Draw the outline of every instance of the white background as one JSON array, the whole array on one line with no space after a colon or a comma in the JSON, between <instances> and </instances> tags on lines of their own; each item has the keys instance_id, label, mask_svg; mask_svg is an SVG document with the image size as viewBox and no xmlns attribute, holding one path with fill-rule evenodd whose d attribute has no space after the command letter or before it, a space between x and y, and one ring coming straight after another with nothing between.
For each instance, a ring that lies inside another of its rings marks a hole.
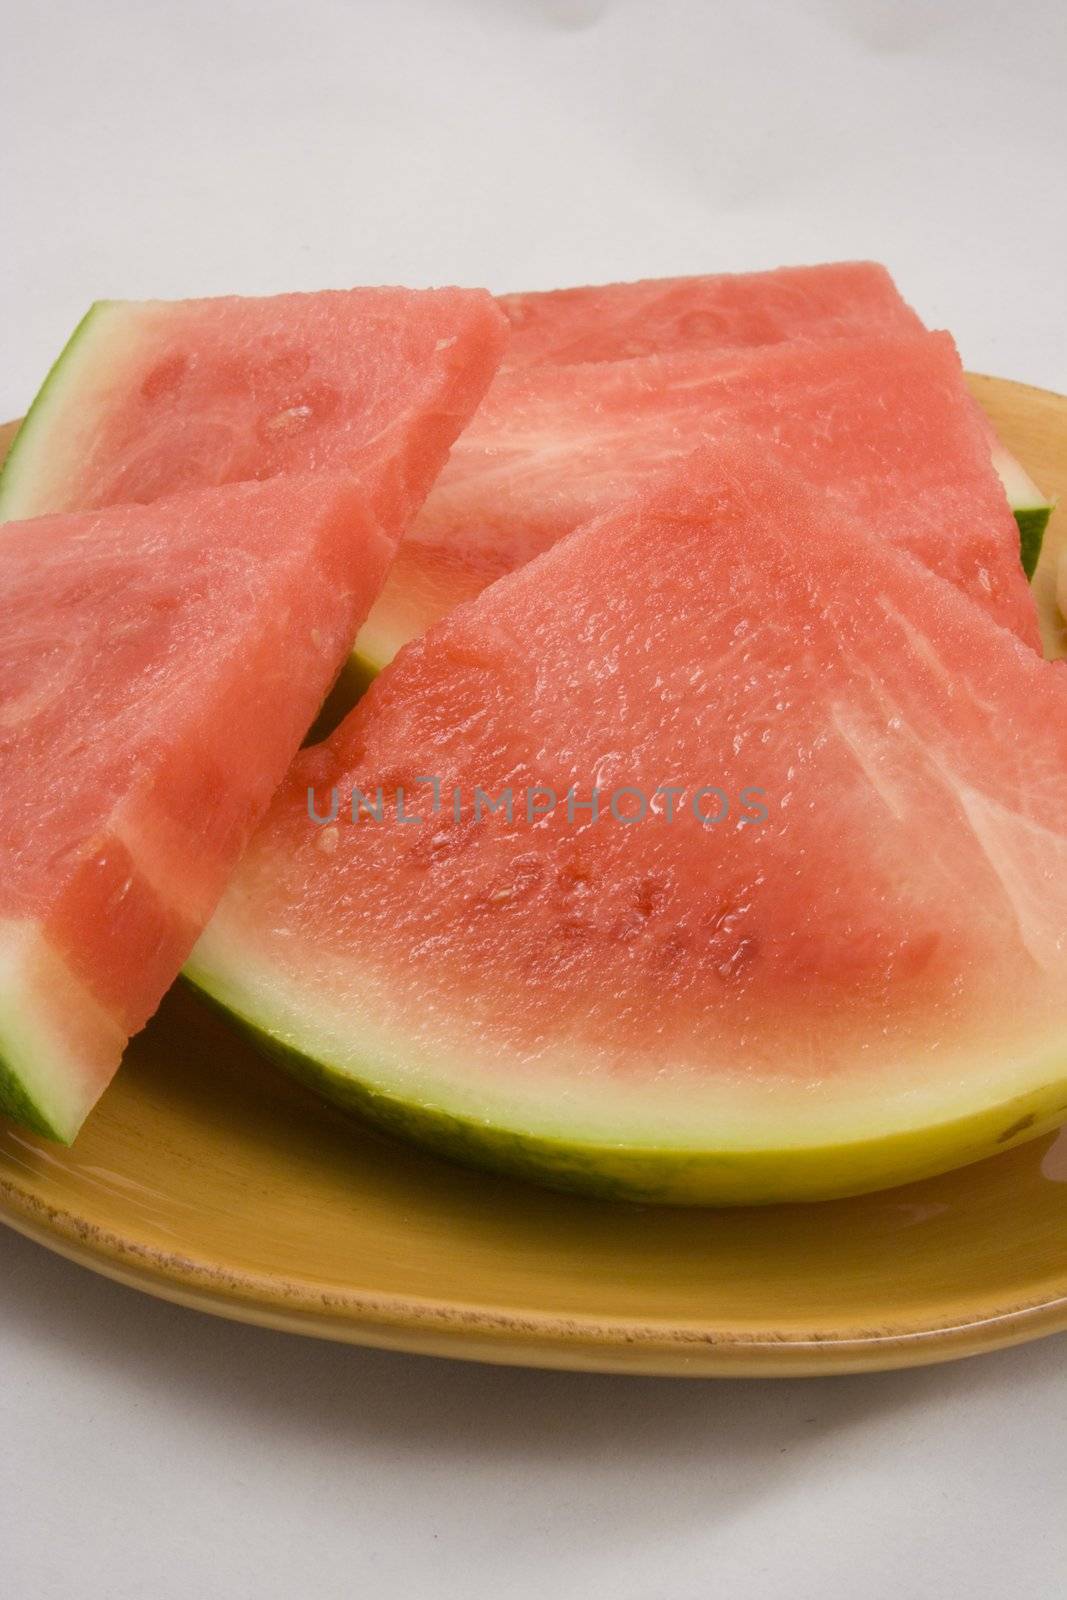
<instances>
[{"instance_id":1,"label":"white background","mask_svg":"<svg viewBox=\"0 0 1067 1600\"><path fill-rule=\"evenodd\" d=\"M1066 390L1067 9L1060 0L729 0L410 0L0 1L2 415L18 415L88 300L403 281L483 283L497 289L862 256L884 259L925 319L952 327L970 366ZM715 1385L499 1371L323 1346L213 1321L141 1299L0 1233L0 1593L15 1600L323 1600L367 1594L413 1600L699 1600L722 1593L734 1600L1059 1600L1067 1589L1067 1338L947 1368L861 1379Z\"/></svg>"}]
</instances>

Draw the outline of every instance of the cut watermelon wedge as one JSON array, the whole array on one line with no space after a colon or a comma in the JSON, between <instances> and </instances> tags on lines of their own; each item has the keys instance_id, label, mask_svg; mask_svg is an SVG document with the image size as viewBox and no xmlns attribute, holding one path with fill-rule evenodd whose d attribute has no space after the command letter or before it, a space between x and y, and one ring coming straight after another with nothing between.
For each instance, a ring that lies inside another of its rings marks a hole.
<instances>
[{"instance_id":1,"label":"cut watermelon wedge","mask_svg":"<svg viewBox=\"0 0 1067 1600\"><path fill-rule=\"evenodd\" d=\"M872 530L917 554L1035 648L1040 648L1035 606L1020 564L1018 533L989 460L988 447L949 335L920 333L901 337L782 344L758 350L704 351L564 368L545 366L499 375L400 549L383 593L355 644L358 674L371 677L412 637L505 572L513 570L703 441L747 425Z\"/></svg>"},{"instance_id":2,"label":"cut watermelon wedge","mask_svg":"<svg viewBox=\"0 0 1067 1600\"><path fill-rule=\"evenodd\" d=\"M505 365L518 366L614 360L694 349L752 348L790 340L909 334L923 331L922 321L902 297L886 268L874 262L850 262L778 269L767 272L659 279L502 296L499 302L513 328ZM1052 505L982 416L994 460L1019 527L1022 563L1028 577L1033 576Z\"/></svg>"},{"instance_id":3,"label":"cut watermelon wedge","mask_svg":"<svg viewBox=\"0 0 1067 1600\"><path fill-rule=\"evenodd\" d=\"M756 1202L852 1194L932 1174L1041 1133L1067 1116L1067 679L955 589L772 463L765 446L736 438L697 453L625 508L601 517L448 617L399 658L327 744L301 753L186 969L195 983L327 1095L462 1159L606 1194L675 1202ZM348 821L353 792L367 803Z\"/></svg>"},{"instance_id":4,"label":"cut watermelon wedge","mask_svg":"<svg viewBox=\"0 0 1067 1600\"><path fill-rule=\"evenodd\" d=\"M0 960L0 1109L49 1135L70 1140L118 1064L125 1039L144 1023L177 973L364 620L402 532L488 382L502 344L504 322L486 294L396 292L100 308L89 316L20 431L3 478L4 508L153 497L153 504L34 518L0 527ZM287 473L300 466L319 471L156 499L188 482Z\"/></svg>"},{"instance_id":5,"label":"cut watermelon wedge","mask_svg":"<svg viewBox=\"0 0 1067 1600\"><path fill-rule=\"evenodd\" d=\"M91 308L54 366L17 436L0 480L0 519L11 519L132 502L147 503L172 493L294 472L359 470L375 511L393 528L410 520L497 369L507 336L507 323L485 291L375 288L256 298L231 297L171 302L101 302Z\"/></svg>"},{"instance_id":6,"label":"cut watermelon wedge","mask_svg":"<svg viewBox=\"0 0 1067 1600\"><path fill-rule=\"evenodd\" d=\"M347 650L350 633L377 593L394 548L358 486L323 475L181 496L148 508L128 507L7 524L0 534L0 576L5 596L0 654L0 1110L55 1138L71 1139L119 1063L126 1039L154 1010L209 916L254 823L261 816Z\"/></svg>"}]
</instances>

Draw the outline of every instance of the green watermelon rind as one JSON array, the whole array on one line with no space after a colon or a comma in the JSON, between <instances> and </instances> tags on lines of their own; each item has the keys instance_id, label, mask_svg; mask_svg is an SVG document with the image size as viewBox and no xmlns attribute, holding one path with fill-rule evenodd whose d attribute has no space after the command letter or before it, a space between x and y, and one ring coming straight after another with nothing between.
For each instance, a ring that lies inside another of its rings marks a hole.
<instances>
[{"instance_id":1,"label":"green watermelon rind","mask_svg":"<svg viewBox=\"0 0 1067 1600\"><path fill-rule=\"evenodd\" d=\"M1044 535L1056 501L1044 494L1019 460L1007 447L987 421L991 445L992 464L1002 484L1019 531L1021 564L1028 579L1032 578L1040 556Z\"/></svg>"},{"instance_id":2,"label":"green watermelon rind","mask_svg":"<svg viewBox=\"0 0 1067 1600\"><path fill-rule=\"evenodd\" d=\"M35 445L38 432L47 421L52 402L60 399L65 389L70 357L81 351L103 316L117 302L102 300L93 303L78 323L53 363L19 427L0 469L0 521L11 520L24 514L18 509L10 510L10 499L18 492L22 474L19 468Z\"/></svg>"},{"instance_id":3,"label":"green watermelon rind","mask_svg":"<svg viewBox=\"0 0 1067 1600\"><path fill-rule=\"evenodd\" d=\"M1023 569L1028 580L1032 579L1040 558L1045 534L1054 507L1051 501L1039 504L1013 507L1013 512L1020 534L1020 553Z\"/></svg>"},{"instance_id":4,"label":"green watermelon rind","mask_svg":"<svg viewBox=\"0 0 1067 1600\"><path fill-rule=\"evenodd\" d=\"M456 1112L441 1104L405 1099L360 1076L299 1049L265 1022L239 1009L191 963L182 975L188 985L261 1053L323 1099L391 1134L464 1166L593 1198L663 1205L749 1205L845 1198L926 1179L1005 1151L1056 1129L1067 1117L1067 1052L1051 1081L949 1121L836 1143L720 1151L663 1144L640 1145L554 1136Z\"/></svg>"},{"instance_id":5,"label":"green watermelon rind","mask_svg":"<svg viewBox=\"0 0 1067 1600\"><path fill-rule=\"evenodd\" d=\"M0 1047L0 1115L9 1118L20 1125L50 1140L63 1144L71 1143L69 1136L48 1117L39 1103L31 1095L26 1086L25 1080L6 1059Z\"/></svg>"},{"instance_id":6,"label":"green watermelon rind","mask_svg":"<svg viewBox=\"0 0 1067 1600\"><path fill-rule=\"evenodd\" d=\"M66 1026L71 1022L99 1030L107 1021L92 1001L78 994L77 981L60 954L43 939L36 923L0 920L0 1114L59 1144L71 1144L81 1120L76 1111L78 1091L71 1093L68 1078L76 1053Z\"/></svg>"},{"instance_id":7,"label":"green watermelon rind","mask_svg":"<svg viewBox=\"0 0 1067 1600\"><path fill-rule=\"evenodd\" d=\"M348 692L347 706L354 705L374 680L395 658L395 654L389 654L388 646L378 649L373 642L361 641L362 634L357 637L339 683L341 690Z\"/></svg>"}]
</instances>

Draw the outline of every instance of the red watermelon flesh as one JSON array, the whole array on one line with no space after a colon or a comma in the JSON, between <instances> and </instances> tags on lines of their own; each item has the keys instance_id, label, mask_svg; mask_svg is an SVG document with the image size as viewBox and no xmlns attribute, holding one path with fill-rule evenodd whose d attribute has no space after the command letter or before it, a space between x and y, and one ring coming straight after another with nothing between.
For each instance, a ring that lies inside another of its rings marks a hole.
<instances>
[{"instance_id":1,"label":"red watermelon flesh","mask_svg":"<svg viewBox=\"0 0 1067 1600\"><path fill-rule=\"evenodd\" d=\"M367 496L349 479L320 474L178 496L156 504L28 520L0 529L0 575L5 601L0 629L0 1109L55 1137L71 1138L118 1064L126 1038L143 1024L175 977L295 751L381 582L394 548Z\"/></svg>"},{"instance_id":2,"label":"red watermelon flesh","mask_svg":"<svg viewBox=\"0 0 1067 1600\"><path fill-rule=\"evenodd\" d=\"M758 350L702 351L562 368L547 366L500 374L463 437L407 537L355 649L363 670L377 671L410 639L496 578L522 564L701 442L745 425L875 533L915 553L1035 648L1040 644L1034 603L1020 563L1018 530L999 483L949 335L922 333L905 337L785 344Z\"/></svg>"},{"instance_id":3,"label":"red watermelon flesh","mask_svg":"<svg viewBox=\"0 0 1067 1600\"><path fill-rule=\"evenodd\" d=\"M9 519L130 502L146 503L176 492L289 473L359 471L374 510L391 530L406 524L421 502L496 370L507 338L507 323L485 291L366 288L257 298L235 297L167 302L99 302L87 315L51 373L16 439L0 482L0 518Z\"/></svg>"},{"instance_id":4,"label":"red watermelon flesh","mask_svg":"<svg viewBox=\"0 0 1067 1600\"><path fill-rule=\"evenodd\" d=\"M876 263L860 262L782 269L770 272L654 280L504 296L500 302L513 327L505 365L572 364L694 349L720 350L761 346L794 340L919 333L924 325L900 295L887 270ZM1022 558L1027 576L1033 575L1053 503L1002 443L976 402L974 408L984 430L991 456L1018 523Z\"/></svg>"},{"instance_id":5,"label":"red watermelon flesh","mask_svg":"<svg viewBox=\"0 0 1067 1600\"><path fill-rule=\"evenodd\" d=\"M764 346L800 338L819 339L922 332L924 325L902 298L886 268L874 262L844 262L749 273L681 277L505 295L498 300L512 327L505 366L553 365L622 359L701 348L712 350Z\"/></svg>"},{"instance_id":6,"label":"red watermelon flesh","mask_svg":"<svg viewBox=\"0 0 1067 1600\"><path fill-rule=\"evenodd\" d=\"M1042 1131L1067 1117L1067 679L951 586L773 463L764 445L734 437L679 462L663 479L459 608L403 653L327 743L298 757L186 970L324 1092L459 1157L601 1192L672 1201L762 1201L858 1192L946 1169ZM475 790L515 805L474 816ZM353 792L382 809L350 820Z\"/></svg>"}]
</instances>

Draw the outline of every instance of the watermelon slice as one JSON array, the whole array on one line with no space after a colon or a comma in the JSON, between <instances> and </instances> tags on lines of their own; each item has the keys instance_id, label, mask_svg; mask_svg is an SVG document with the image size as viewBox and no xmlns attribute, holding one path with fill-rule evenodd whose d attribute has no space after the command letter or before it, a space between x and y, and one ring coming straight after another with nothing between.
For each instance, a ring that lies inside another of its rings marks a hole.
<instances>
[{"instance_id":1,"label":"watermelon slice","mask_svg":"<svg viewBox=\"0 0 1067 1600\"><path fill-rule=\"evenodd\" d=\"M505 372L497 378L401 547L384 589L356 643L356 672L371 677L407 641L496 578L520 565L703 440L746 424L780 449L804 475L884 537L911 550L977 600L1027 642L1040 649L1035 606L1019 561L1018 534L995 474L951 337L921 333L901 337L784 344L756 350L682 352L671 356Z\"/></svg>"},{"instance_id":2,"label":"watermelon slice","mask_svg":"<svg viewBox=\"0 0 1067 1600\"><path fill-rule=\"evenodd\" d=\"M252 827L266 806L347 649L354 621L367 612L394 551L365 495L350 481L322 474L175 497L149 508L125 507L11 523L0 533L0 577L5 595L0 652L0 1110L55 1138L71 1139L117 1065L126 1039L154 1010L209 916Z\"/></svg>"},{"instance_id":3,"label":"watermelon slice","mask_svg":"<svg viewBox=\"0 0 1067 1600\"><path fill-rule=\"evenodd\" d=\"M872 262L843 262L748 273L681 277L505 295L497 299L513 330L504 364L509 367L616 360L695 349L715 351L766 346L796 339L820 340L876 334L912 334L924 331L922 321L901 296L885 266Z\"/></svg>"},{"instance_id":4,"label":"watermelon slice","mask_svg":"<svg viewBox=\"0 0 1067 1600\"><path fill-rule=\"evenodd\" d=\"M503 296L499 302L513 328L505 365L516 366L612 360L698 348L713 350L762 346L799 338L818 339L921 332L924 325L900 294L885 267L873 262L846 262L754 273L660 279ZM1033 574L1053 505L1003 444L976 405L988 435L992 455L1019 527L1022 562L1028 578Z\"/></svg>"},{"instance_id":5,"label":"watermelon slice","mask_svg":"<svg viewBox=\"0 0 1067 1600\"><path fill-rule=\"evenodd\" d=\"M408 520L484 390L502 343L503 321L485 294L286 297L284 302L204 302L172 307L108 307L93 313L18 437L5 482L6 503L151 497L185 483L308 467L328 469L170 496L152 503L39 517L0 528L0 974L0 1110L49 1135L70 1140L116 1068L127 1036L143 1024L180 968L367 614ZM332 410L304 419L303 448L272 424L284 399L325 393L323 371L341 369L348 344L363 352ZM316 337L333 329L294 389L299 337Z\"/></svg>"},{"instance_id":6,"label":"watermelon slice","mask_svg":"<svg viewBox=\"0 0 1067 1600\"><path fill-rule=\"evenodd\" d=\"M763 444L737 438L700 450L623 508L602 516L449 616L403 653L327 743L300 754L186 969L196 984L327 1095L458 1158L590 1191L672 1203L795 1200L860 1192L935 1173L1041 1133L1067 1116L1067 679L950 585L776 466Z\"/></svg>"},{"instance_id":7,"label":"watermelon slice","mask_svg":"<svg viewBox=\"0 0 1067 1600\"><path fill-rule=\"evenodd\" d=\"M229 297L171 302L100 302L91 308L55 364L17 436L0 480L0 520L150 501L172 493L294 472L360 470L374 509L394 530L411 519L497 368L507 336L507 323L485 291L372 288L255 298ZM405 426L417 414L418 428Z\"/></svg>"}]
</instances>

